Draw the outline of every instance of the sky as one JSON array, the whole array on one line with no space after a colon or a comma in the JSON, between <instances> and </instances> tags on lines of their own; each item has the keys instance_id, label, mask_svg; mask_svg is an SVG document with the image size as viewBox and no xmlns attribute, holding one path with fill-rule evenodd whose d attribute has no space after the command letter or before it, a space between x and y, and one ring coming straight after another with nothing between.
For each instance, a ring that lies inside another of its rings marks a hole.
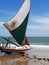
<instances>
[{"instance_id":1,"label":"sky","mask_svg":"<svg viewBox=\"0 0 49 65\"><path fill-rule=\"evenodd\" d=\"M28 37L49 37L49 0L31 0L31 6L29 18L27 27L26 34ZM16 15L16 14L22 5L24 1L25 0L0 0L0 36L11 36L11 35L7 29L3 26L3 23L7 22Z\"/></svg>"}]
</instances>

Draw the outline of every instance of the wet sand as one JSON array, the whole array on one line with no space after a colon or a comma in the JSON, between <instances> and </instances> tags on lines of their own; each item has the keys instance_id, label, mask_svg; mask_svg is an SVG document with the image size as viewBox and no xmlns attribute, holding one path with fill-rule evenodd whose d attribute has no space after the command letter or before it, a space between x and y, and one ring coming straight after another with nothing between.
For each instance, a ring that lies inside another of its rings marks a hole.
<instances>
[{"instance_id":1,"label":"wet sand","mask_svg":"<svg viewBox=\"0 0 49 65\"><path fill-rule=\"evenodd\" d=\"M38 45L40 46L34 45L36 46L32 46L32 49L28 51L23 54L17 53L7 55L9 54L0 54L0 65L49 65L49 46L44 46Z\"/></svg>"}]
</instances>

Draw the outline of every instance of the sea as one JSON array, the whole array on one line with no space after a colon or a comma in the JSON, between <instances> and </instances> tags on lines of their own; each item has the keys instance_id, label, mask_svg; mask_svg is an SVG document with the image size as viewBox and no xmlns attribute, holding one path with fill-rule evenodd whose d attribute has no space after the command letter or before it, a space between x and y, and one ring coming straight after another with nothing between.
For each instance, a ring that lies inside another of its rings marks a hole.
<instances>
[{"instance_id":1,"label":"sea","mask_svg":"<svg viewBox=\"0 0 49 65\"><path fill-rule=\"evenodd\" d=\"M29 44L36 45L49 45L49 37L28 37ZM15 43L16 43L16 40L12 37L4 37L10 40ZM0 43L6 43L7 41L1 37L0 38Z\"/></svg>"}]
</instances>

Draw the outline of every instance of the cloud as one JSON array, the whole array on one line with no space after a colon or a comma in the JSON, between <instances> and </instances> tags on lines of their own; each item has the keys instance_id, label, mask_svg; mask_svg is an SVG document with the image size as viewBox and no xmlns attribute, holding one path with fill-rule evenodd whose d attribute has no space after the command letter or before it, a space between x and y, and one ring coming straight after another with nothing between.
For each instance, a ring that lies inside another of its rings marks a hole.
<instances>
[{"instance_id":1,"label":"cloud","mask_svg":"<svg viewBox=\"0 0 49 65\"><path fill-rule=\"evenodd\" d=\"M29 25L27 28L26 36L27 35L33 37L49 37L49 26L45 27L47 26L35 26Z\"/></svg>"},{"instance_id":2,"label":"cloud","mask_svg":"<svg viewBox=\"0 0 49 65\"><path fill-rule=\"evenodd\" d=\"M40 16L31 16L31 19L30 20L35 22L44 24L49 25L49 15L48 17Z\"/></svg>"},{"instance_id":3,"label":"cloud","mask_svg":"<svg viewBox=\"0 0 49 65\"><path fill-rule=\"evenodd\" d=\"M8 30L7 30L3 24L6 22L0 22L0 36L7 36L5 37L9 36L7 37L11 36L11 35Z\"/></svg>"},{"instance_id":4,"label":"cloud","mask_svg":"<svg viewBox=\"0 0 49 65\"><path fill-rule=\"evenodd\" d=\"M7 21L13 17L16 13L17 12L13 12L4 10L0 10L0 21L3 21L1 22L6 21Z\"/></svg>"},{"instance_id":5,"label":"cloud","mask_svg":"<svg viewBox=\"0 0 49 65\"><path fill-rule=\"evenodd\" d=\"M2 25L6 22L0 22L0 26L4 26Z\"/></svg>"},{"instance_id":6,"label":"cloud","mask_svg":"<svg viewBox=\"0 0 49 65\"><path fill-rule=\"evenodd\" d=\"M0 10L1 15L2 14L13 15L16 13L11 11L5 10Z\"/></svg>"},{"instance_id":7,"label":"cloud","mask_svg":"<svg viewBox=\"0 0 49 65\"><path fill-rule=\"evenodd\" d=\"M36 37L49 37L49 16L32 16L34 15L30 16L29 22L30 22L27 27L27 31L26 35ZM35 23L33 26L34 21ZM39 26L39 24L40 24L40 25Z\"/></svg>"},{"instance_id":8,"label":"cloud","mask_svg":"<svg viewBox=\"0 0 49 65\"><path fill-rule=\"evenodd\" d=\"M29 26L27 28L31 30L33 29L36 30L48 30L49 28L49 26L47 25L39 25L41 26L33 25L35 26L31 25L27 25Z\"/></svg>"}]
</instances>

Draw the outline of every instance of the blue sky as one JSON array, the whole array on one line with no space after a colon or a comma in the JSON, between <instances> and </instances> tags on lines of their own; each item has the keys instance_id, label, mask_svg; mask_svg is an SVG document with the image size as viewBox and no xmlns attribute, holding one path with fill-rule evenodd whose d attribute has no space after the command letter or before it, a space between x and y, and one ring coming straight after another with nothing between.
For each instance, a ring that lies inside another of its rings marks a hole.
<instances>
[{"instance_id":1,"label":"blue sky","mask_svg":"<svg viewBox=\"0 0 49 65\"><path fill-rule=\"evenodd\" d=\"M29 19L26 33L27 36L38 37L49 37L49 0L31 0L31 6ZM24 1L25 0L0 0L0 35L3 36L11 36L7 29L3 26L3 23L8 21L17 13Z\"/></svg>"}]
</instances>

